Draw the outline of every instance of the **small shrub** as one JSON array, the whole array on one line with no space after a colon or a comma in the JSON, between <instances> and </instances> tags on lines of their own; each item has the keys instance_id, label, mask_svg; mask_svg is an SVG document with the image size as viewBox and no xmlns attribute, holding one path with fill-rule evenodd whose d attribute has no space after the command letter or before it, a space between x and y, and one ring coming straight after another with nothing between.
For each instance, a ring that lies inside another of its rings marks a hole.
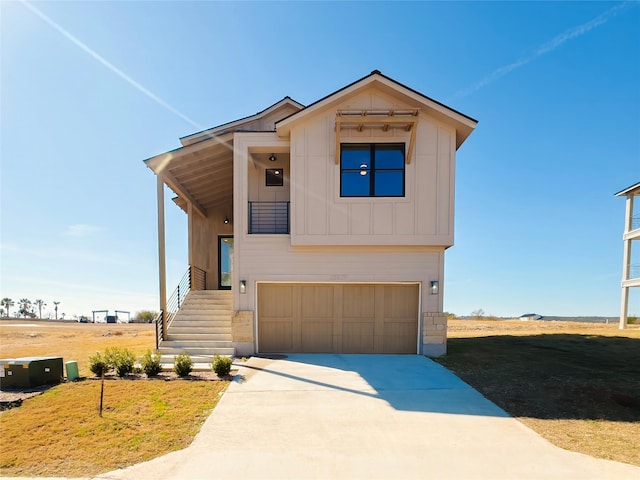
<instances>
[{"instance_id":1,"label":"small shrub","mask_svg":"<svg viewBox=\"0 0 640 480\"><path fill-rule=\"evenodd\" d=\"M220 377L229 375L231 369L232 363L232 358L218 355L215 355L214 359L212 363L212 368L215 373Z\"/></svg>"},{"instance_id":2,"label":"small shrub","mask_svg":"<svg viewBox=\"0 0 640 480\"><path fill-rule=\"evenodd\" d=\"M187 376L192 372L193 363L191 358L187 352L179 355L175 357L173 370L178 376L183 377Z\"/></svg>"},{"instance_id":3,"label":"small shrub","mask_svg":"<svg viewBox=\"0 0 640 480\"><path fill-rule=\"evenodd\" d=\"M632 325L638 323L638 318L634 316L629 316L627 319L627 323L630 325Z\"/></svg>"},{"instance_id":4,"label":"small shrub","mask_svg":"<svg viewBox=\"0 0 640 480\"><path fill-rule=\"evenodd\" d=\"M106 373L110 370L109 364L104 356L99 352L97 352L89 357L89 368L92 373L97 376L101 376Z\"/></svg>"},{"instance_id":5,"label":"small shrub","mask_svg":"<svg viewBox=\"0 0 640 480\"><path fill-rule=\"evenodd\" d=\"M109 366L115 370L118 376L123 377L132 372L135 362L135 355L129 350L115 347L105 349L105 358Z\"/></svg>"},{"instance_id":6,"label":"small shrub","mask_svg":"<svg viewBox=\"0 0 640 480\"><path fill-rule=\"evenodd\" d=\"M159 353L152 353L151 350L147 350L141 361L142 368L147 377L158 375L162 369L160 361L161 357Z\"/></svg>"}]
</instances>

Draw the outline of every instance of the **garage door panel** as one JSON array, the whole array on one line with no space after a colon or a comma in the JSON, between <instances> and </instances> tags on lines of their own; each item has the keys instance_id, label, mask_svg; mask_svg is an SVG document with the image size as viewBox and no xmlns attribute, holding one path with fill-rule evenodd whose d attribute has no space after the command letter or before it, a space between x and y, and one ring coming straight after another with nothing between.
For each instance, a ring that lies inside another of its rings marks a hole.
<instances>
[{"instance_id":1,"label":"garage door panel","mask_svg":"<svg viewBox=\"0 0 640 480\"><path fill-rule=\"evenodd\" d=\"M259 310L262 317L292 317L293 311L293 285L285 284L274 284L270 285L261 285L259 291Z\"/></svg>"},{"instance_id":2,"label":"garage door panel","mask_svg":"<svg viewBox=\"0 0 640 480\"><path fill-rule=\"evenodd\" d=\"M314 319L321 318L328 319L333 318L333 301L335 287L331 285L306 285L301 288L302 298L302 317L305 322L309 317Z\"/></svg>"},{"instance_id":3,"label":"garage door panel","mask_svg":"<svg viewBox=\"0 0 640 480\"><path fill-rule=\"evenodd\" d=\"M343 285L343 303L342 314L343 318L353 317L358 318L373 318L375 314L375 303L373 299L375 298L375 286L371 285Z\"/></svg>"},{"instance_id":4,"label":"garage door panel","mask_svg":"<svg viewBox=\"0 0 640 480\"><path fill-rule=\"evenodd\" d=\"M259 331L259 350L265 352L293 352L293 322L289 321L267 321L261 320L262 325Z\"/></svg>"},{"instance_id":5,"label":"garage door panel","mask_svg":"<svg viewBox=\"0 0 640 480\"><path fill-rule=\"evenodd\" d=\"M418 307L418 290L417 286L398 286L386 285L384 291L384 314L385 318L392 317L412 317L414 320Z\"/></svg>"},{"instance_id":6,"label":"garage door panel","mask_svg":"<svg viewBox=\"0 0 640 480\"><path fill-rule=\"evenodd\" d=\"M383 353L416 353L417 344L417 326L414 321L412 322L407 321L397 322L386 321L384 326Z\"/></svg>"},{"instance_id":7,"label":"garage door panel","mask_svg":"<svg viewBox=\"0 0 640 480\"><path fill-rule=\"evenodd\" d=\"M348 319L344 319L342 333L342 351L352 353L375 353L375 347L374 322L365 322L349 321Z\"/></svg>"},{"instance_id":8,"label":"garage door panel","mask_svg":"<svg viewBox=\"0 0 640 480\"><path fill-rule=\"evenodd\" d=\"M331 323L324 321L317 321L315 322L304 322L302 326L302 351L310 353L329 353L334 351L333 344L333 326Z\"/></svg>"}]
</instances>

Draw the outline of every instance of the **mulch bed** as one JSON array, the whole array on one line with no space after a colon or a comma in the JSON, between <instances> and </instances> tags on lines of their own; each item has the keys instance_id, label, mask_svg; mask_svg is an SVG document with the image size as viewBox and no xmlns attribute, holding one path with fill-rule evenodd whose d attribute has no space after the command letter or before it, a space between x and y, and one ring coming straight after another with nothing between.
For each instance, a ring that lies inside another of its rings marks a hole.
<instances>
[{"instance_id":1,"label":"mulch bed","mask_svg":"<svg viewBox=\"0 0 640 480\"><path fill-rule=\"evenodd\" d=\"M112 373L105 375L105 380L110 381L227 381L232 380L236 371L232 370L230 375L220 378L214 371L193 371L190 375L183 377L179 377L174 371L164 371L155 376L148 377L144 374L130 374L123 377L119 377ZM20 406L25 399L42 394L47 390L56 385L45 385L41 386L22 389L0 390L0 412L6 410ZM102 378L93 376L91 377L82 377L75 381L98 381Z\"/></svg>"}]
</instances>

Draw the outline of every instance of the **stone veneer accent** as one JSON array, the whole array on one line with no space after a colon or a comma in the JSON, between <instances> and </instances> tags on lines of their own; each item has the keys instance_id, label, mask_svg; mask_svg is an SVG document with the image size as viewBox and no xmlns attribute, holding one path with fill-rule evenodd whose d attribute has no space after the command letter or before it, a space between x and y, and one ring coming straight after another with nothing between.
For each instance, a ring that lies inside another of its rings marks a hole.
<instances>
[{"instance_id":1,"label":"stone veneer accent","mask_svg":"<svg viewBox=\"0 0 640 480\"><path fill-rule=\"evenodd\" d=\"M447 340L447 314L442 312L427 313L423 313L422 331L423 355L433 357L437 357L446 354Z\"/></svg>"},{"instance_id":2,"label":"stone veneer accent","mask_svg":"<svg viewBox=\"0 0 640 480\"><path fill-rule=\"evenodd\" d=\"M254 354L254 346L253 311L235 311L232 317L232 336L233 344L236 350L236 356L250 355Z\"/></svg>"}]
</instances>

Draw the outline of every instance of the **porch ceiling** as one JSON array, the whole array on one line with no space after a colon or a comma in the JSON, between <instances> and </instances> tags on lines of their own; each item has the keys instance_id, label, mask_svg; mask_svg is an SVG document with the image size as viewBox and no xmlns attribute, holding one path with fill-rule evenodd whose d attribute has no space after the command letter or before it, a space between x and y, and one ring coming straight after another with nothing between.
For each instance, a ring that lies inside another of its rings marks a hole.
<instances>
[{"instance_id":1,"label":"porch ceiling","mask_svg":"<svg viewBox=\"0 0 640 480\"><path fill-rule=\"evenodd\" d=\"M232 211L233 197L233 153L231 144L226 143L194 152L184 153L173 158L165 168L163 172L166 182L178 196L174 201L179 206L186 211L188 202L192 201L206 214L218 210Z\"/></svg>"}]
</instances>

